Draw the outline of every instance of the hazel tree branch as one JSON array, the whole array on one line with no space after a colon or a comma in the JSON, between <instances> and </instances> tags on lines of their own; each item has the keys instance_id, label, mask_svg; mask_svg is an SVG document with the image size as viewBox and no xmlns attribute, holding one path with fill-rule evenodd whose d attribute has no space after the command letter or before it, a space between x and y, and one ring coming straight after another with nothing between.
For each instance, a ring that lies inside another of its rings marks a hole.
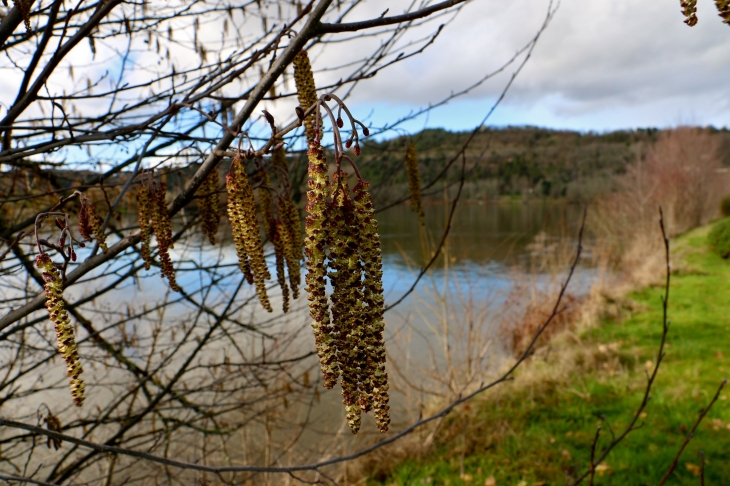
<instances>
[{"instance_id":1,"label":"hazel tree branch","mask_svg":"<svg viewBox=\"0 0 730 486\"><path fill-rule=\"evenodd\" d=\"M405 14L380 18L357 22L341 23L324 23L320 25L316 31L318 35L347 32L353 32L365 29L380 27L403 23L424 18L432 15L436 13L465 3L469 0L447 0L419 10Z\"/></svg>"}]
</instances>

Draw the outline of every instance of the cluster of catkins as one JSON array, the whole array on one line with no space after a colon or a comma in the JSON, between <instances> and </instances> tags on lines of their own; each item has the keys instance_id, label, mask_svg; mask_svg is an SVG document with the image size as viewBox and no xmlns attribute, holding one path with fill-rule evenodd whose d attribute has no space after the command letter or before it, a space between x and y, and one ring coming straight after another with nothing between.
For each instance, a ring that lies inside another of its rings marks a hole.
<instances>
[{"instance_id":1,"label":"cluster of catkins","mask_svg":"<svg viewBox=\"0 0 730 486\"><path fill-rule=\"evenodd\" d=\"M261 303L265 309L271 313L272 309L266 290L266 280L271 278L265 260L262 241L257 218L255 196L246 171L246 166L242 157L238 156L232 161L230 170L226 177L226 186L228 198L227 209L240 268L249 283L254 283Z\"/></svg>"},{"instance_id":2,"label":"cluster of catkins","mask_svg":"<svg viewBox=\"0 0 730 486\"><path fill-rule=\"evenodd\" d=\"M138 213L141 241L141 255L144 261L144 269L149 269L153 260L150 249L151 233L155 233L158 246L158 253L160 258L163 278L167 278L171 289L175 291L181 291L175 279L175 269L168 251L174 248L170 216L166 204L166 196L167 188L165 182L149 181L140 185L137 197L138 201Z\"/></svg>"},{"instance_id":3,"label":"cluster of catkins","mask_svg":"<svg viewBox=\"0 0 730 486\"><path fill-rule=\"evenodd\" d=\"M272 152L271 163L272 170L279 175L279 179L285 181L282 185L282 193L272 187L270 174L266 171L260 170L254 174L254 179L258 184L258 201L264 232L274 247L277 281L282 291L283 311L288 313L289 307L289 285L295 300L299 294L301 250L301 225L298 211L290 196L288 180L289 176L288 167L284 148L282 144ZM284 268L288 270L289 282ZM276 200L271 196L276 194Z\"/></svg>"},{"instance_id":4,"label":"cluster of catkins","mask_svg":"<svg viewBox=\"0 0 730 486\"><path fill-rule=\"evenodd\" d=\"M307 272L306 281L312 324L325 387L332 388L339 376L349 427L354 434L360 429L361 413L373 410L377 426L381 432L387 431L390 422L388 385L385 369L382 269L380 242L368 182L361 181L355 186L351 196L345 172L337 171L330 186L324 151L316 140L309 144L309 190L307 194L307 210L305 248ZM326 277L330 280L333 290L329 300L326 294Z\"/></svg>"},{"instance_id":5,"label":"cluster of catkins","mask_svg":"<svg viewBox=\"0 0 730 486\"><path fill-rule=\"evenodd\" d=\"M44 283L44 290L46 298L46 307L49 313L50 320L54 323L57 340L58 349L66 363L68 375L70 379L70 389L73 401L76 406L82 406L85 396L84 392L85 384L80 377L82 370L76 345L74 332L63 298L63 281L59 271L47 253L40 253L36 258L36 266L41 270Z\"/></svg>"},{"instance_id":6,"label":"cluster of catkins","mask_svg":"<svg viewBox=\"0 0 730 486\"><path fill-rule=\"evenodd\" d=\"M273 310L267 294L266 281L271 278L265 259L263 242L260 233L257 206L262 217L264 233L274 246L278 281L281 286L284 312L289 311L290 288L294 298L298 297L302 240L298 210L289 195L289 172L284 149L279 146L272 155L270 166L284 190L279 191L271 187L271 179L267 171L261 166L250 179L246 171L246 161L241 154L234 158L226 178L227 210L240 269L248 283L254 285L262 305L269 313ZM165 200L166 192L166 182L155 182L151 177L140 185L137 197L141 244L140 253L144 261L145 269L149 269L153 260L150 245L152 233L156 235L163 277L167 278L173 290L181 291L175 279L175 271L169 252L173 247L172 227ZM217 171L213 170L206 177L198 189L197 198L202 220L201 229L211 244L215 244L220 221L219 177ZM253 191L258 186L258 205ZM289 274L288 284L285 267ZM276 199L272 198L272 193L277 195Z\"/></svg>"},{"instance_id":7,"label":"cluster of catkins","mask_svg":"<svg viewBox=\"0 0 730 486\"><path fill-rule=\"evenodd\" d=\"M361 414L373 410L378 430L386 432L390 423L388 386L385 365L382 271L380 242L368 183L360 180L350 193L346 174L338 168L330 185L327 164L317 128L323 126L319 111L315 109L303 122L308 143L308 181L305 247L307 273L306 284L313 330L325 388L333 388L340 377L348 424L353 433L357 433L361 424ZM303 50L294 58L294 75L300 106L306 110L317 102L315 84L307 52ZM327 278L333 290L329 298L326 293ZM359 155L359 144L354 147L355 155ZM336 131L343 123L338 117Z\"/></svg>"},{"instance_id":8,"label":"cluster of catkins","mask_svg":"<svg viewBox=\"0 0 730 486\"><path fill-rule=\"evenodd\" d=\"M416 147L414 142L410 141L407 148L405 156L405 164L408 178L409 186L411 208L417 215L421 226L424 227L424 213L422 204L420 187L421 183L418 166Z\"/></svg>"},{"instance_id":9,"label":"cluster of catkins","mask_svg":"<svg viewBox=\"0 0 730 486\"><path fill-rule=\"evenodd\" d=\"M80 234L85 240L90 242L96 237L100 247L105 254L108 250L105 235L102 230L102 222L92 202L84 195L80 193L80 201L81 205L78 215L78 230Z\"/></svg>"},{"instance_id":10,"label":"cluster of catkins","mask_svg":"<svg viewBox=\"0 0 730 486\"><path fill-rule=\"evenodd\" d=\"M684 22L691 27L697 24L698 20L697 13L697 0L680 0L680 5L682 9L682 13L685 17ZM715 5L721 18L723 19L723 23L730 25L730 0L715 0Z\"/></svg>"}]
</instances>

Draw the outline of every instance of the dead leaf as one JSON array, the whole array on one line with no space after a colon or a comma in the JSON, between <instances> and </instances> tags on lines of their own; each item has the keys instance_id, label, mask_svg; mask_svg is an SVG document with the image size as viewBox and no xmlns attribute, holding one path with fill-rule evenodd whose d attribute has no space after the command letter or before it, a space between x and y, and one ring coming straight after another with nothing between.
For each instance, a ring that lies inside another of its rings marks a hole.
<instances>
[{"instance_id":1,"label":"dead leaf","mask_svg":"<svg viewBox=\"0 0 730 486\"><path fill-rule=\"evenodd\" d=\"M689 463L685 463L685 466L689 472L690 471L694 476L699 476L700 472L700 467L692 463L687 462Z\"/></svg>"},{"instance_id":2,"label":"dead leaf","mask_svg":"<svg viewBox=\"0 0 730 486\"><path fill-rule=\"evenodd\" d=\"M603 476L605 474L610 471L610 466L604 462L602 462L595 467L595 472L597 472L599 476Z\"/></svg>"},{"instance_id":3,"label":"dead leaf","mask_svg":"<svg viewBox=\"0 0 730 486\"><path fill-rule=\"evenodd\" d=\"M496 486L496 480L494 476L491 476L485 480L484 485L485 486Z\"/></svg>"},{"instance_id":4,"label":"dead leaf","mask_svg":"<svg viewBox=\"0 0 730 486\"><path fill-rule=\"evenodd\" d=\"M570 452L566 449L563 449L561 453L562 453L562 455L566 460L570 461L572 457L571 456Z\"/></svg>"}]
</instances>

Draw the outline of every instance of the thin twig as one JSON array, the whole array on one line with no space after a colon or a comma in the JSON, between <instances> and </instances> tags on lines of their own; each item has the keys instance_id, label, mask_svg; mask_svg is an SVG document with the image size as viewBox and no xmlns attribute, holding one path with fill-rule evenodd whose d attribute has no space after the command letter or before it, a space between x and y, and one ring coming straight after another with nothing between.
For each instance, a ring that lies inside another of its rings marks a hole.
<instances>
[{"instance_id":1,"label":"thin twig","mask_svg":"<svg viewBox=\"0 0 730 486\"><path fill-rule=\"evenodd\" d=\"M671 276L670 253L670 245L665 226L662 208L660 206L659 211L660 215L659 222L663 238L665 253L665 263L666 273L664 293L662 300L662 334L655 364L652 374L648 376L647 384L644 393L642 401L629 424L619 436L615 437L602 453L596 462L600 464L618 444L622 442L629 433L641 427L636 425L641 415L651 398L650 393L655 380L664 357L664 349L670 325L668 318L668 311L669 295ZM592 466L571 484L574 486L580 483L591 474Z\"/></svg>"},{"instance_id":2,"label":"thin twig","mask_svg":"<svg viewBox=\"0 0 730 486\"><path fill-rule=\"evenodd\" d=\"M595 469L596 465L594 461L596 448L600 433L602 427L598 426L596 430L594 440L591 447L590 472L590 480L589 485L592 486L594 485L594 481Z\"/></svg>"},{"instance_id":3,"label":"thin twig","mask_svg":"<svg viewBox=\"0 0 730 486\"><path fill-rule=\"evenodd\" d=\"M713 398L707 407L702 410L694 425L682 444L669 469L660 482L658 486L663 486L666 482L676 467L679 459L684 450L693 437L697 428L719 397L722 390L727 383L727 379L722 382ZM704 454L703 456L703 470L704 468ZM704 481L704 473L703 475L702 481Z\"/></svg>"}]
</instances>

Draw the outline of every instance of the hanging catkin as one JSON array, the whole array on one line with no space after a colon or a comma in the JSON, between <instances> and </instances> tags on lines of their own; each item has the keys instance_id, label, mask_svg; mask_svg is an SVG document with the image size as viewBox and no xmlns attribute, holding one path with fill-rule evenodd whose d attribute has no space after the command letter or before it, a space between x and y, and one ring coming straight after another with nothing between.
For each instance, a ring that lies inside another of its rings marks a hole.
<instances>
[{"instance_id":1,"label":"hanging catkin","mask_svg":"<svg viewBox=\"0 0 730 486\"><path fill-rule=\"evenodd\" d=\"M309 190L307 194L307 202L306 235L304 240L307 272L305 279L313 330L325 388L333 388L339 375L336 357L336 348L330 323L329 307L326 292L326 268L327 222L327 216L329 193L329 185L327 167L323 149L317 140L309 142L308 159Z\"/></svg>"},{"instance_id":2,"label":"hanging catkin","mask_svg":"<svg viewBox=\"0 0 730 486\"><path fill-rule=\"evenodd\" d=\"M285 271L286 251L287 245L290 244L288 232L286 230L285 226L281 220L273 220L270 238L275 250L277 280L282 292L282 308L285 313L289 311L289 288L287 284Z\"/></svg>"},{"instance_id":3,"label":"hanging catkin","mask_svg":"<svg viewBox=\"0 0 730 486\"><path fill-rule=\"evenodd\" d=\"M416 148L415 144L412 140L407 147L405 158L405 164L408 178L409 186L411 208L418 216L420 225L424 226L424 214L422 205L420 187L421 183L419 174Z\"/></svg>"},{"instance_id":4,"label":"hanging catkin","mask_svg":"<svg viewBox=\"0 0 730 486\"><path fill-rule=\"evenodd\" d=\"M270 276L266 265L256 212L256 203L250 183L245 171L245 166L241 157L236 157L232 162L231 170L226 179L228 198L228 212L239 261L239 266L249 282L253 279L260 302L267 311L272 312L266 289L266 281Z\"/></svg>"},{"instance_id":5,"label":"hanging catkin","mask_svg":"<svg viewBox=\"0 0 730 486\"><path fill-rule=\"evenodd\" d=\"M206 177L198 190L199 194L199 207L201 212L202 222L202 233L207 236L212 246L215 245L218 229L220 217L220 206L218 190L219 181L217 169L213 169Z\"/></svg>"},{"instance_id":6,"label":"hanging catkin","mask_svg":"<svg viewBox=\"0 0 730 486\"><path fill-rule=\"evenodd\" d=\"M238 159L233 160L231 170L226 176L227 202L227 212L232 231L233 240L237 255L239 267L245 277L246 281L250 284L254 282L248 255L246 251L245 242L243 234L244 221L243 208L243 199L240 192L237 188L236 181L236 176L233 170L233 165Z\"/></svg>"},{"instance_id":7,"label":"hanging catkin","mask_svg":"<svg viewBox=\"0 0 730 486\"><path fill-rule=\"evenodd\" d=\"M680 4L682 8L682 12L685 18L684 22L691 27L697 24L698 20L696 13L697 9L696 6L697 0L680 0Z\"/></svg>"},{"instance_id":8,"label":"hanging catkin","mask_svg":"<svg viewBox=\"0 0 730 486\"><path fill-rule=\"evenodd\" d=\"M328 274L333 290L331 297L332 305L332 327L337 349L337 359L340 371L343 400L346 409L348 425L353 433L358 433L361 421L361 413L359 389L359 370L364 352L362 309L361 269L358 248L359 234L355 219L354 209L349 193L346 173L336 171L332 183L333 199L329 213L329 266L333 271Z\"/></svg>"},{"instance_id":9,"label":"hanging catkin","mask_svg":"<svg viewBox=\"0 0 730 486\"><path fill-rule=\"evenodd\" d=\"M85 240L91 242L95 237L98 242L100 247L105 254L108 251L105 236L102 230L102 222L92 202L86 196L82 194L80 198L81 205L78 216L78 231Z\"/></svg>"},{"instance_id":10,"label":"hanging catkin","mask_svg":"<svg viewBox=\"0 0 730 486\"><path fill-rule=\"evenodd\" d=\"M50 320L54 323L59 351L66 363L68 375L70 379L70 390L74 404L78 406L83 405L85 385L80 376L83 371L81 365L75 341L74 331L63 301L63 283L59 271L47 253L43 253L36 256L36 266L41 270L44 283L44 290L46 298L46 307L49 313Z\"/></svg>"},{"instance_id":11,"label":"hanging catkin","mask_svg":"<svg viewBox=\"0 0 730 486\"><path fill-rule=\"evenodd\" d=\"M298 298L299 293L300 273L300 265L302 254L302 243L301 224L298 210L291 196L289 177L289 169L284 148L283 144L273 151L271 160L272 166L278 169L277 173L281 184L284 188L284 196L278 200L279 218L283 222L283 227L280 233L286 241L284 245L290 287L294 298Z\"/></svg>"},{"instance_id":12,"label":"hanging catkin","mask_svg":"<svg viewBox=\"0 0 730 486\"><path fill-rule=\"evenodd\" d=\"M295 57L293 61L294 69L294 76L299 104L305 111L317 102L316 87L310 61L306 50L301 50ZM317 109L316 111L304 119L305 130L307 141L310 143L317 138L316 129L317 119L320 115ZM321 116L319 126L321 127Z\"/></svg>"},{"instance_id":13,"label":"hanging catkin","mask_svg":"<svg viewBox=\"0 0 730 486\"><path fill-rule=\"evenodd\" d=\"M275 263L277 275L277 281L282 291L282 306L284 313L288 312L289 306L289 289L287 284L285 271L286 251L284 240L286 236L282 237L283 225L274 217L273 204L273 200L271 194L271 180L268 172L262 169L258 176L261 185L258 190L259 206L265 233L274 247L275 257Z\"/></svg>"},{"instance_id":14,"label":"hanging catkin","mask_svg":"<svg viewBox=\"0 0 730 486\"><path fill-rule=\"evenodd\" d=\"M166 195L167 189L165 181L160 181L153 190L151 195L152 225L157 241L158 253L160 257L162 270L162 276L167 278L171 289L178 292L181 290L176 281L174 266L170 257L169 250L174 248L171 222L166 203Z\"/></svg>"},{"instance_id":15,"label":"hanging catkin","mask_svg":"<svg viewBox=\"0 0 730 486\"><path fill-rule=\"evenodd\" d=\"M377 426L381 432L386 432L390 422L389 407L388 376L385 370L386 357L383 334L385 323L383 318L384 306L382 279L382 255L377 223L375 218L371 195L368 190L369 183L362 181L354 187L354 209L359 227L360 257L363 263L363 314L366 324L363 334L365 343L367 371L362 373L370 379L361 380L363 390L361 397L364 409L371 399Z\"/></svg>"},{"instance_id":16,"label":"hanging catkin","mask_svg":"<svg viewBox=\"0 0 730 486\"><path fill-rule=\"evenodd\" d=\"M144 262L144 269L150 270L152 260L150 247L152 227L151 226L152 211L151 204L151 196L149 187L145 184L141 184L137 196L138 217L140 232L141 248L140 253Z\"/></svg>"},{"instance_id":17,"label":"hanging catkin","mask_svg":"<svg viewBox=\"0 0 730 486\"><path fill-rule=\"evenodd\" d=\"M715 0L715 4L720 16L723 20L723 22L730 25L730 0Z\"/></svg>"},{"instance_id":18,"label":"hanging catkin","mask_svg":"<svg viewBox=\"0 0 730 486\"><path fill-rule=\"evenodd\" d=\"M32 28L30 22L30 7L33 0L13 0L13 3L20 13L26 29L26 33L29 37L32 33ZM6 5L8 3L4 2Z\"/></svg>"}]
</instances>

